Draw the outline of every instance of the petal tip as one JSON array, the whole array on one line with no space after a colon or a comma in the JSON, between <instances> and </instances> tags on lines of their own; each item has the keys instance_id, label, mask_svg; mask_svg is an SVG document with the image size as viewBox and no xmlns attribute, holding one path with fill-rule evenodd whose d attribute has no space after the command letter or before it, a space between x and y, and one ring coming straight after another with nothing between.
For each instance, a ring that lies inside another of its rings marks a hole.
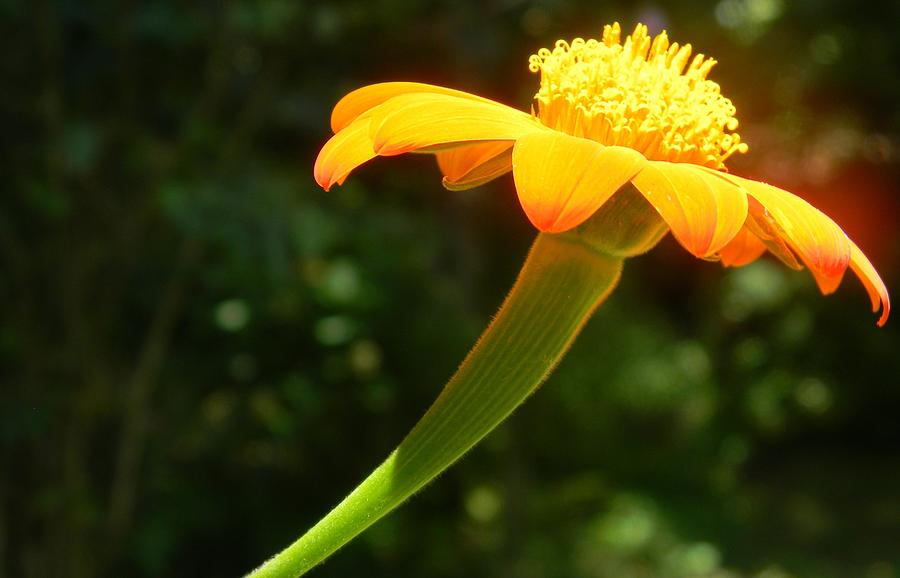
<instances>
[{"instance_id":1,"label":"petal tip","mask_svg":"<svg viewBox=\"0 0 900 578\"><path fill-rule=\"evenodd\" d=\"M313 173L314 179L319 186L327 192L331 187L334 184L339 181L335 177L335 168L332 163L328 163L320 153L320 155L315 162Z\"/></svg>"},{"instance_id":2,"label":"petal tip","mask_svg":"<svg viewBox=\"0 0 900 578\"><path fill-rule=\"evenodd\" d=\"M327 192L330 188L332 183L331 180L324 170L317 163L314 168L314 179L319 186Z\"/></svg>"},{"instance_id":3,"label":"petal tip","mask_svg":"<svg viewBox=\"0 0 900 578\"><path fill-rule=\"evenodd\" d=\"M888 319L890 310L889 304L885 304L882 309L882 313L879 319L876 323L878 327L883 327L886 323Z\"/></svg>"},{"instance_id":4,"label":"petal tip","mask_svg":"<svg viewBox=\"0 0 900 578\"><path fill-rule=\"evenodd\" d=\"M862 283L871 301L872 311L876 313L881 309L881 315L876 323L878 327L883 327L886 323L890 313L890 298L886 286L871 263L857 245L848 239L850 246L850 267Z\"/></svg>"},{"instance_id":5,"label":"petal tip","mask_svg":"<svg viewBox=\"0 0 900 578\"><path fill-rule=\"evenodd\" d=\"M877 313L880 305L881 314L876 323L878 327L883 327L886 323L889 317L891 306L889 296L885 288L884 292L879 297L879 302L873 304L873 313Z\"/></svg>"}]
</instances>

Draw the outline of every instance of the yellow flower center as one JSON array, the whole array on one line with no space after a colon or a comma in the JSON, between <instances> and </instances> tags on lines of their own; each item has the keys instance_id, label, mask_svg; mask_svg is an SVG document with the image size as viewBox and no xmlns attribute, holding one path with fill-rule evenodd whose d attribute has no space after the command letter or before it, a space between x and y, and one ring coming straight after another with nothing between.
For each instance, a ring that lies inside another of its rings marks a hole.
<instances>
[{"instance_id":1,"label":"yellow flower center","mask_svg":"<svg viewBox=\"0 0 900 578\"><path fill-rule=\"evenodd\" d=\"M733 103L721 94L719 84L705 78L716 61L698 53L690 62L691 46L670 43L665 32L651 39L646 26L638 24L633 33L620 42L621 27L617 23L604 27L602 41L577 38L570 43L559 40L552 51L543 48L529 58L529 70L541 73L541 86L535 97L538 104L538 116L542 123L557 130L610 145L626 146L642 152L648 159L692 163L724 170L724 161L735 152L745 153L749 148L734 131L738 126Z\"/></svg>"}]
</instances>

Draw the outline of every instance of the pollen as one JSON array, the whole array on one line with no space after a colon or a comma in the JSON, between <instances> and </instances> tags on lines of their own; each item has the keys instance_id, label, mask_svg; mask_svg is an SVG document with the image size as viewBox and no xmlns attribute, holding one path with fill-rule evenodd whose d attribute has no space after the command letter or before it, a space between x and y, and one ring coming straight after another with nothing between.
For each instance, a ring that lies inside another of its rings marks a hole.
<instances>
[{"instance_id":1,"label":"pollen","mask_svg":"<svg viewBox=\"0 0 900 578\"><path fill-rule=\"evenodd\" d=\"M529 58L529 70L541 75L540 88L535 96L538 119L550 128L605 144L630 147L644 154L648 159L697 164L725 171L724 161L736 152L745 153L749 148L734 131L738 126L735 107L730 100L722 95L718 84L706 78L716 61L698 53L691 59L692 47L688 44L670 43L665 31L651 39L646 26L638 24L632 34L621 40L621 27L616 23L604 27L602 40L576 38L570 43L560 39L551 50L543 48Z\"/></svg>"}]
</instances>

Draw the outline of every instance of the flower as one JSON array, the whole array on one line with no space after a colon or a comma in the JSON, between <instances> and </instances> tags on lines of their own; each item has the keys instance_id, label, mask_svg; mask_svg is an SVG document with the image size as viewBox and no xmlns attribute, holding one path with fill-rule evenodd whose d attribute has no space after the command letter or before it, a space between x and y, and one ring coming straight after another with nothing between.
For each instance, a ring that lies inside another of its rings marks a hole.
<instances>
[{"instance_id":1,"label":"flower","mask_svg":"<svg viewBox=\"0 0 900 578\"><path fill-rule=\"evenodd\" d=\"M793 268L808 267L824 295L837 289L848 267L861 279L882 326L889 316L890 304L886 287L865 255L832 220L801 198L774 186L728 173L724 163L731 155L748 151L737 132L736 108L707 76L716 61L699 54L691 58L692 46L670 43L665 31L652 39L641 23L622 41L620 25L605 25L601 40L558 41L552 50L542 49L528 59L531 72L540 73L540 87L535 97L537 109L527 113L481 97L444 87L411 82L390 82L367 86L347 94L334 108L330 122L335 134L323 147L315 163L315 179L325 190L344 181L352 170L373 158L413 152L435 153L446 189L469 189L512 171L520 203L530 221L543 233L564 233L584 223L626 183L632 183L665 222L678 242L693 255L729 266L748 265L767 250Z\"/></svg>"}]
</instances>

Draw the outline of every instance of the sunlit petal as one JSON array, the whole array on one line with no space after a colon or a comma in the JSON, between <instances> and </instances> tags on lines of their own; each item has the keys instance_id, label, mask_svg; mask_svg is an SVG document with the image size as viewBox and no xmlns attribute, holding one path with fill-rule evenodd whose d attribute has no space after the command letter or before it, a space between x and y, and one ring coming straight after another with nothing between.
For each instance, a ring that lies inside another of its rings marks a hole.
<instances>
[{"instance_id":1,"label":"sunlit petal","mask_svg":"<svg viewBox=\"0 0 900 578\"><path fill-rule=\"evenodd\" d=\"M527 134L516 142L512 157L514 179L522 207L530 220L541 231L559 233L577 226L589 217L624 184L630 180L646 163L646 159L634 150L623 147L606 147L596 142L555 132Z\"/></svg>"},{"instance_id":2,"label":"sunlit petal","mask_svg":"<svg viewBox=\"0 0 900 578\"><path fill-rule=\"evenodd\" d=\"M738 267L746 265L758 259L766 250L766 245L746 227L741 228L737 235L719 251L719 255L722 265L728 267Z\"/></svg>"},{"instance_id":3,"label":"sunlit petal","mask_svg":"<svg viewBox=\"0 0 900 578\"><path fill-rule=\"evenodd\" d=\"M367 115L356 120L333 136L322 148L315 162L314 175L316 182L327 191L334 184L342 184L351 171L376 156L369 133L370 118Z\"/></svg>"},{"instance_id":4,"label":"sunlit petal","mask_svg":"<svg viewBox=\"0 0 900 578\"><path fill-rule=\"evenodd\" d=\"M605 240L598 245L626 253L617 243L626 243L616 231L631 230L649 216L648 244L667 230L693 255L729 266L748 265L767 250L794 270L808 266L823 294L835 291L849 265L860 276L875 306L882 304L885 320L889 303L884 285L871 265L835 223L805 201L776 187L727 174L725 163L732 155L749 150L739 135L735 106L708 75L716 61L692 52L690 45L670 42L665 32L654 37L640 23L627 37L617 23L604 27L602 39L561 41L529 57L529 70L540 75L540 88L534 97L530 114L463 91L415 82L391 82L366 86L345 96L334 108L331 121L336 134L321 151L315 167L316 181L326 189L343 181L352 170L374 157L414 153L435 154L447 189L470 189L513 170L520 202L529 219L541 231L559 233L577 227L597 211L628 180L634 183L641 205L634 215L606 222L614 206L575 234L582 235L601 221L604 231L590 230Z\"/></svg>"},{"instance_id":5,"label":"sunlit petal","mask_svg":"<svg viewBox=\"0 0 900 578\"><path fill-rule=\"evenodd\" d=\"M550 131L528 114L501 104L439 94L416 93L396 96L371 111L370 135L378 155L388 156L450 144L471 143L482 141L513 141L526 134Z\"/></svg>"},{"instance_id":6,"label":"sunlit petal","mask_svg":"<svg viewBox=\"0 0 900 578\"><path fill-rule=\"evenodd\" d=\"M767 184L731 175L725 175L728 179L745 188L748 193L759 202L762 209L753 208L754 214L759 219L770 219L777 227L777 232L810 270L824 295L830 293L837 288L850 261L850 243L843 231L829 218L804 200L786 191ZM764 215L758 214L761 209L766 210Z\"/></svg>"},{"instance_id":7,"label":"sunlit petal","mask_svg":"<svg viewBox=\"0 0 900 578\"><path fill-rule=\"evenodd\" d=\"M670 226L675 237L687 250L696 256L704 258L712 258L737 235L744 223L747 215L747 196L740 188L697 166L659 161L649 163L632 181Z\"/></svg>"},{"instance_id":8,"label":"sunlit petal","mask_svg":"<svg viewBox=\"0 0 900 578\"><path fill-rule=\"evenodd\" d=\"M755 198L748 196L748 216L745 227L764 244L769 251L786 265L795 270L802 270L803 266L797 259L794 253L784 240L780 227L773 218Z\"/></svg>"},{"instance_id":9,"label":"sunlit petal","mask_svg":"<svg viewBox=\"0 0 900 578\"><path fill-rule=\"evenodd\" d=\"M462 91L429 84L413 82L386 82L365 86L353 91L345 96L335 105L331 117L331 129L336 133L347 126L360 115L391 98L404 94L413 93L421 93L444 94L484 102L493 102L485 98Z\"/></svg>"},{"instance_id":10,"label":"sunlit petal","mask_svg":"<svg viewBox=\"0 0 900 578\"><path fill-rule=\"evenodd\" d=\"M456 148L436 153L437 161L443 175L443 185L450 190L462 190L472 188L483 184L508 172L512 169L511 159L512 149L512 143L505 141L488 143Z\"/></svg>"},{"instance_id":11,"label":"sunlit petal","mask_svg":"<svg viewBox=\"0 0 900 578\"><path fill-rule=\"evenodd\" d=\"M887 321L890 311L890 301L886 286L870 262L859 248L850 240L850 267L862 282L871 300L873 312L877 312L881 307L881 315L877 323L879 327L883 326Z\"/></svg>"},{"instance_id":12,"label":"sunlit petal","mask_svg":"<svg viewBox=\"0 0 900 578\"><path fill-rule=\"evenodd\" d=\"M505 141L494 142L458 147L445 151L441 151L436 154L436 159L443 176L452 181L458 181L478 166L512 148L512 143Z\"/></svg>"}]
</instances>

